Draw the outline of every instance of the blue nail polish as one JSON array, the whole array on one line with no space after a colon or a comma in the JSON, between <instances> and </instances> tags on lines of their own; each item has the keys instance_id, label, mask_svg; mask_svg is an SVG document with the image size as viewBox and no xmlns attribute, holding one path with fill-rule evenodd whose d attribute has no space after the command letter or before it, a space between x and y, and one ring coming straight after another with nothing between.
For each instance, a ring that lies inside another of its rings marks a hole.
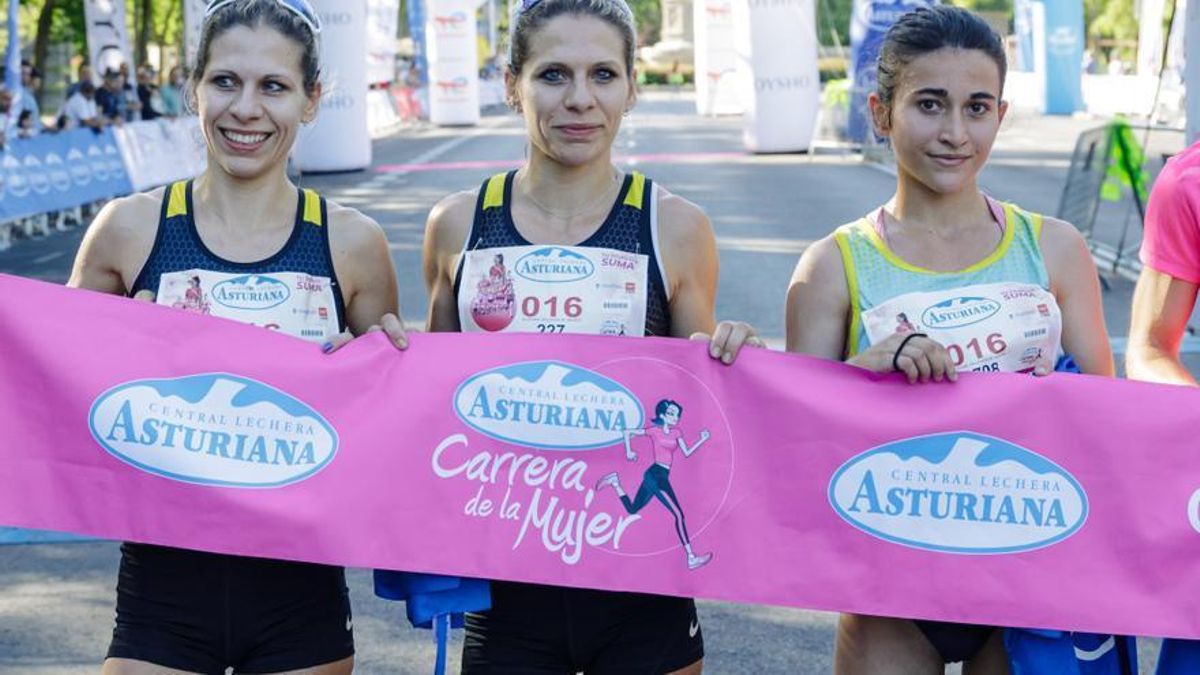
<instances>
[{"instance_id":1,"label":"blue nail polish","mask_svg":"<svg viewBox=\"0 0 1200 675\"><path fill-rule=\"evenodd\" d=\"M329 353L333 348L333 343L328 341L323 344L321 348L324 353Z\"/></svg>"}]
</instances>

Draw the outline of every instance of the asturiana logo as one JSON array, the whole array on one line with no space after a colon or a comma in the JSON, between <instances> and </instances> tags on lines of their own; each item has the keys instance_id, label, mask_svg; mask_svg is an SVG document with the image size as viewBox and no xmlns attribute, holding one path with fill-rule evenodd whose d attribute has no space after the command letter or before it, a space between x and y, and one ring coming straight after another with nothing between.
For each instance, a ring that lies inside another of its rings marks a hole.
<instances>
[{"instance_id":1,"label":"asturiana logo","mask_svg":"<svg viewBox=\"0 0 1200 675\"><path fill-rule=\"evenodd\" d=\"M213 287L211 297L220 304L234 309L255 310L264 310L278 306L290 297L291 291L287 284L270 276L260 275L247 275L220 282Z\"/></svg>"},{"instance_id":2,"label":"asturiana logo","mask_svg":"<svg viewBox=\"0 0 1200 675\"><path fill-rule=\"evenodd\" d=\"M947 329L962 327L982 321L996 314L1001 308L1000 302L984 297L957 297L939 303L929 307L922 312L921 319L922 323L930 328Z\"/></svg>"},{"instance_id":3,"label":"asturiana logo","mask_svg":"<svg viewBox=\"0 0 1200 675\"><path fill-rule=\"evenodd\" d=\"M460 419L475 430L494 439L527 447L555 450L578 450L602 448L621 442L625 429L641 429L645 421L643 408L635 396L620 383L590 370L567 363L552 361L538 361L500 367L478 373L462 383L455 394L455 410Z\"/></svg>"},{"instance_id":4,"label":"asturiana logo","mask_svg":"<svg viewBox=\"0 0 1200 675\"><path fill-rule=\"evenodd\" d=\"M516 272L521 276L532 281L546 283L572 282L589 278L594 272L594 264L585 256L562 247L546 247L531 252L518 259L515 265Z\"/></svg>"},{"instance_id":5,"label":"asturiana logo","mask_svg":"<svg viewBox=\"0 0 1200 675\"><path fill-rule=\"evenodd\" d=\"M954 432L904 439L873 448L847 461L832 477L828 496L835 511L851 525L876 537L899 544L932 551L973 554L1013 553L1041 548L1067 539L1081 528L1088 514L1088 499L1081 485L1065 469L1032 451L997 438L970 432Z\"/></svg>"},{"instance_id":6,"label":"asturiana logo","mask_svg":"<svg viewBox=\"0 0 1200 675\"><path fill-rule=\"evenodd\" d=\"M277 487L299 482L317 473L333 460L339 441L335 430L317 411L282 391L250 379L228 374L203 374L172 379L140 380L122 384L103 393L93 404L88 418L92 435L103 448L121 460L144 471L183 482L232 487Z\"/></svg>"}]
</instances>

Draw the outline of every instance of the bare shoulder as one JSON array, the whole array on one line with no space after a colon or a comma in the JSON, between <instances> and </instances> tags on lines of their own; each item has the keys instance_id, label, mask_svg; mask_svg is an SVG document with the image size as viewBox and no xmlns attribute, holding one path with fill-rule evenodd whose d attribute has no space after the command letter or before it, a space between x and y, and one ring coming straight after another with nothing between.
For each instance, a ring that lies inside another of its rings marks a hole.
<instances>
[{"instance_id":1,"label":"bare shoulder","mask_svg":"<svg viewBox=\"0 0 1200 675\"><path fill-rule=\"evenodd\" d=\"M101 237L107 241L116 241L123 245L130 245L147 238L152 241L157 229L162 209L162 203L166 188L159 188L154 190L117 198L107 202L94 219L89 232L92 236Z\"/></svg>"},{"instance_id":2,"label":"bare shoulder","mask_svg":"<svg viewBox=\"0 0 1200 675\"><path fill-rule=\"evenodd\" d=\"M128 292L152 251L158 228L165 188L110 200L99 212L88 227L75 258L69 285L114 293Z\"/></svg>"},{"instance_id":3,"label":"bare shoulder","mask_svg":"<svg viewBox=\"0 0 1200 675\"><path fill-rule=\"evenodd\" d=\"M1039 245L1045 257L1049 260L1060 260L1064 257L1076 257L1087 253L1088 249L1086 241L1082 234L1075 226L1068 222L1054 217L1044 216L1042 223Z\"/></svg>"},{"instance_id":4,"label":"bare shoulder","mask_svg":"<svg viewBox=\"0 0 1200 675\"><path fill-rule=\"evenodd\" d=\"M354 208L341 205L327 199L326 206L330 229L329 233L332 249L337 252L346 251L359 252L374 246L386 245L386 237L382 228L374 219Z\"/></svg>"},{"instance_id":5,"label":"bare shoulder","mask_svg":"<svg viewBox=\"0 0 1200 675\"><path fill-rule=\"evenodd\" d=\"M714 240L715 236L708 216L699 206L688 200L661 187L658 205L659 234L665 250L692 243L698 240Z\"/></svg>"},{"instance_id":6,"label":"bare shoulder","mask_svg":"<svg viewBox=\"0 0 1200 675\"><path fill-rule=\"evenodd\" d=\"M465 190L450 194L437 202L428 215L426 230L427 246L432 246L435 250L445 253L457 253L462 247L470 230L479 194L473 190Z\"/></svg>"},{"instance_id":7,"label":"bare shoulder","mask_svg":"<svg viewBox=\"0 0 1200 675\"><path fill-rule=\"evenodd\" d=\"M845 274L845 266L842 259L842 254L836 238L836 234L829 234L808 246L801 255L793 275L792 283L802 282L829 282L836 281L840 284Z\"/></svg>"}]
</instances>

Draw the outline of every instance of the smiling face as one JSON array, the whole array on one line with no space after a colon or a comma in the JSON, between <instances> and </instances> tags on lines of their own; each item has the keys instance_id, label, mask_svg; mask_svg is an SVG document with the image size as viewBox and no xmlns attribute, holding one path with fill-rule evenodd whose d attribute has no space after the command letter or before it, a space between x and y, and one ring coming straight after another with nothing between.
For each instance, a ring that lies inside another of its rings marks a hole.
<instances>
[{"instance_id":1,"label":"smiling face","mask_svg":"<svg viewBox=\"0 0 1200 675\"><path fill-rule=\"evenodd\" d=\"M196 87L196 103L206 139L211 162L231 175L242 178L253 178L273 170L282 170L301 124L311 121L315 117L320 97L319 85L309 94L305 91L301 66L304 47L276 30L261 24L255 27L235 26L222 33L212 41L209 59Z\"/></svg>"},{"instance_id":2,"label":"smiling face","mask_svg":"<svg viewBox=\"0 0 1200 675\"><path fill-rule=\"evenodd\" d=\"M674 426L678 424L680 417L680 411L678 407L674 405L668 405L662 414L662 418L667 425Z\"/></svg>"},{"instance_id":3,"label":"smiling face","mask_svg":"<svg viewBox=\"0 0 1200 675\"><path fill-rule=\"evenodd\" d=\"M518 76L508 75L510 97L522 112L531 142L535 150L560 163L573 166L586 164L597 159L607 162L612 143L619 129L622 114L634 105L636 95L625 61L625 43L619 31L603 19L581 14L564 14L549 20L530 37L528 55Z\"/></svg>"},{"instance_id":4,"label":"smiling face","mask_svg":"<svg viewBox=\"0 0 1200 675\"><path fill-rule=\"evenodd\" d=\"M949 194L975 187L978 173L986 161L1008 105L1001 101L1001 77L999 67L993 59L982 51L951 48L943 48L917 57L905 65L890 106L883 104L877 94L871 94L870 103L877 132L891 140L899 173L938 194Z\"/></svg>"}]
</instances>

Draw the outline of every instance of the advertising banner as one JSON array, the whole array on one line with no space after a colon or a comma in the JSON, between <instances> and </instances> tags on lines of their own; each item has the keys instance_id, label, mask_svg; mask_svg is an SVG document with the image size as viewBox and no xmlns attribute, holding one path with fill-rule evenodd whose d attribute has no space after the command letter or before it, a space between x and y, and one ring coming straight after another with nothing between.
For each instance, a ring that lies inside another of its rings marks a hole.
<instances>
[{"instance_id":1,"label":"advertising banner","mask_svg":"<svg viewBox=\"0 0 1200 675\"><path fill-rule=\"evenodd\" d=\"M68 209L101 199L128 194L132 188L115 136L110 128L98 134L89 129L77 129L54 134L43 134L30 139L18 139L9 143L0 155L0 222L22 218L52 211Z\"/></svg>"},{"instance_id":2,"label":"advertising banner","mask_svg":"<svg viewBox=\"0 0 1200 675\"><path fill-rule=\"evenodd\" d=\"M175 119L162 119L129 123L112 128L134 191L143 191L176 181L195 177L202 173L206 165L206 149L197 118L193 117L182 117Z\"/></svg>"},{"instance_id":3,"label":"advertising banner","mask_svg":"<svg viewBox=\"0 0 1200 675\"><path fill-rule=\"evenodd\" d=\"M1083 17L1083 8L1081 0L1057 0L1040 2L1045 10L1046 89L1045 110L1047 114L1069 115L1084 109L1082 90L1082 59L1085 39Z\"/></svg>"},{"instance_id":4,"label":"advertising banner","mask_svg":"<svg viewBox=\"0 0 1200 675\"><path fill-rule=\"evenodd\" d=\"M368 83L374 85L393 82L396 78L396 42L398 33L400 4L399 0L368 0L367 11L367 47L366 51Z\"/></svg>"},{"instance_id":5,"label":"advertising banner","mask_svg":"<svg viewBox=\"0 0 1200 675\"><path fill-rule=\"evenodd\" d=\"M807 150L812 144L819 108L820 86L817 64L817 44L814 0L750 0L733 3L737 65L738 98L745 107L743 134L743 144L749 152L793 152Z\"/></svg>"},{"instance_id":6,"label":"advertising banner","mask_svg":"<svg viewBox=\"0 0 1200 675\"><path fill-rule=\"evenodd\" d=\"M345 565L994 625L1199 638L1200 461L1195 452L1200 390L1077 375L962 374L956 383L920 385L815 358L748 348L731 367L709 358L705 344L677 339L515 334L415 334L404 353L376 333L325 356L317 345L253 326L111 296L0 275L0 332L6 336L6 371L1 381L0 524L227 553Z\"/></svg>"},{"instance_id":7,"label":"advertising banner","mask_svg":"<svg viewBox=\"0 0 1200 675\"><path fill-rule=\"evenodd\" d=\"M126 18L126 9L124 0L84 0L85 28L90 61L98 78L107 70L117 70L122 63L130 65L130 73L133 73L133 61L129 38L129 30Z\"/></svg>"},{"instance_id":8,"label":"advertising banner","mask_svg":"<svg viewBox=\"0 0 1200 675\"><path fill-rule=\"evenodd\" d=\"M201 37L206 0L183 0L184 20L184 43L186 63L190 69L195 64Z\"/></svg>"},{"instance_id":9,"label":"advertising banner","mask_svg":"<svg viewBox=\"0 0 1200 675\"><path fill-rule=\"evenodd\" d=\"M300 170L315 172L348 171L364 169L371 164L372 150L368 123L367 82L367 0L312 0L323 22L321 35L323 94L316 121L301 130L294 156Z\"/></svg>"},{"instance_id":10,"label":"advertising banner","mask_svg":"<svg viewBox=\"0 0 1200 675\"><path fill-rule=\"evenodd\" d=\"M850 66L851 92L847 134L849 139L858 142L868 141L868 135L873 133L867 101L867 97L876 88L876 65L880 46L887 31L900 17L916 8L937 4L936 0L854 0L850 28Z\"/></svg>"},{"instance_id":11,"label":"advertising banner","mask_svg":"<svg viewBox=\"0 0 1200 675\"><path fill-rule=\"evenodd\" d=\"M475 19L475 3L470 0L429 0L425 28L429 76L430 122L441 125L475 125L480 120L477 23Z\"/></svg>"},{"instance_id":12,"label":"advertising banner","mask_svg":"<svg viewBox=\"0 0 1200 675\"><path fill-rule=\"evenodd\" d=\"M693 5L695 83L697 113L701 115L736 115L742 113L743 107L738 99L737 72L737 53L734 36L732 0L697 0Z\"/></svg>"}]
</instances>

